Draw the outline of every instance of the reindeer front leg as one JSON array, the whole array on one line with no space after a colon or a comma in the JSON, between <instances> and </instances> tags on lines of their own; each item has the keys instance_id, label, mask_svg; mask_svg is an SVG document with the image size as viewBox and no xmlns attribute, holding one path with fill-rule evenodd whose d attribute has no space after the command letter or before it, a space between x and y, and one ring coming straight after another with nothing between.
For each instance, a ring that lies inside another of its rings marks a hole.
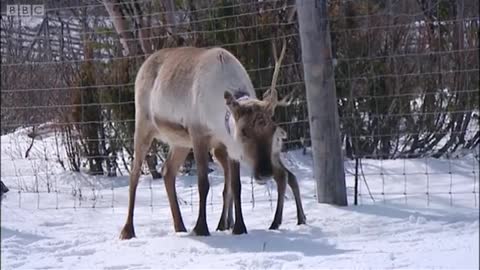
<instances>
[{"instance_id":1,"label":"reindeer front leg","mask_svg":"<svg viewBox=\"0 0 480 270\"><path fill-rule=\"evenodd\" d=\"M244 223L241 205L241 190L240 171L240 167L239 162L231 159L229 159L229 167L231 186L234 200L235 210L235 221L233 230L233 234L240 234L247 233L246 227Z\"/></svg>"},{"instance_id":2,"label":"reindeer front leg","mask_svg":"<svg viewBox=\"0 0 480 270\"><path fill-rule=\"evenodd\" d=\"M196 235L202 236L206 236L210 235L206 219L206 204L207 196L209 191L208 168L208 158L209 160L208 152L209 152L208 139L203 136L192 136L193 148L194 156L197 168L198 183L198 187L200 200L199 209L199 213L196 224L193 230ZM194 132L190 132L190 134L194 134L195 130Z\"/></svg>"},{"instance_id":3,"label":"reindeer front leg","mask_svg":"<svg viewBox=\"0 0 480 270\"><path fill-rule=\"evenodd\" d=\"M223 231L227 230L232 229L234 225L233 212L233 201L232 196L231 185L230 180L228 176L228 171L224 174L226 175L225 180L223 194L223 203L221 216L216 230L219 231Z\"/></svg>"},{"instance_id":4,"label":"reindeer front leg","mask_svg":"<svg viewBox=\"0 0 480 270\"><path fill-rule=\"evenodd\" d=\"M223 200L223 204L222 213L216 231L224 231L233 228L234 223L233 220L233 204L231 188L231 183L228 165L228 154L225 146L221 146L223 147L218 147L214 149L213 153L215 157L220 164L224 172L224 181Z\"/></svg>"},{"instance_id":5,"label":"reindeer front leg","mask_svg":"<svg viewBox=\"0 0 480 270\"><path fill-rule=\"evenodd\" d=\"M278 229L282 222L282 216L284 204L284 197L286 190L287 181L294 195L296 205L297 215L297 225L306 224L306 219L303 208L301 200L299 186L295 175L289 170L285 167L281 160L279 160L280 168L274 172L274 178L276 182L277 186L278 194L277 203L277 207L274 219L269 229Z\"/></svg>"},{"instance_id":6,"label":"reindeer front leg","mask_svg":"<svg viewBox=\"0 0 480 270\"><path fill-rule=\"evenodd\" d=\"M292 172L285 168L282 163L282 165L287 173L288 180L288 184L292 190L295 199L297 214L297 225L306 224L306 216L305 216L301 200L299 186L296 177Z\"/></svg>"},{"instance_id":7,"label":"reindeer front leg","mask_svg":"<svg viewBox=\"0 0 480 270\"><path fill-rule=\"evenodd\" d=\"M277 203L276 210L273 222L269 228L271 230L277 230L281 224L282 222L283 209L284 205L284 200L287 182L286 181L286 172L282 169L276 169L274 170L274 174L273 176L277 186Z\"/></svg>"}]
</instances>

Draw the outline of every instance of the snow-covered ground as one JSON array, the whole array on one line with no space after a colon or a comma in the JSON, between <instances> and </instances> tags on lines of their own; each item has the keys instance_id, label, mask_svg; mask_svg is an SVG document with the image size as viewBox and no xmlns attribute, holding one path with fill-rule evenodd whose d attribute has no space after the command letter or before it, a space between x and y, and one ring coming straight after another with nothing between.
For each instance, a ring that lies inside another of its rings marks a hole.
<instances>
[{"instance_id":1,"label":"snow-covered ground","mask_svg":"<svg viewBox=\"0 0 480 270\"><path fill-rule=\"evenodd\" d=\"M142 176L139 187L135 215L136 240L121 241L117 238L126 218L128 179L126 175L115 178L95 177L64 171L55 161L57 154L54 138L50 137L34 143L29 159L22 158L31 141L19 132L2 137L1 178L10 190L1 202L1 269L193 269L324 269L328 268L367 269L403 268L414 269L479 269L479 173L478 160L471 154L455 159L428 159L383 161L375 160L363 160L365 178L376 202L370 198L363 178L360 184L359 206L353 206L353 193L354 177L347 173L349 204L348 208L316 203L311 157L298 152L288 152L283 157L286 164L298 177L308 225L297 226L295 206L291 192L287 191L283 223L279 231L267 230L272 220L276 203L275 184L262 185L252 184L247 171L242 172L242 193L244 216L248 231L247 235L235 236L228 232L214 232L221 210L221 193L223 185L223 174L217 165L211 164L214 171L210 174L211 188L208 199L207 214L211 237L202 237L174 233L168 202L162 180L152 181L151 176ZM198 204L195 176L178 176L177 185L184 221L188 230L192 229L196 220ZM346 161L347 172L353 171L353 162ZM47 194L47 182L52 192ZM64 158L61 148L58 155ZM43 193L31 192L37 189Z\"/></svg>"}]
</instances>

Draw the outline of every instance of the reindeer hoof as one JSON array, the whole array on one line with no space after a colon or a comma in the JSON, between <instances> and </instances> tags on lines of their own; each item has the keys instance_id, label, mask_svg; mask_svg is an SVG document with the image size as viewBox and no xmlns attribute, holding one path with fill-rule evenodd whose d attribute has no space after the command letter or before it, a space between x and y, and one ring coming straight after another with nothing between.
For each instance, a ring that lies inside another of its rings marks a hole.
<instances>
[{"instance_id":1,"label":"reindeer hoof","mask_svg":"<svg viewBox=\"0 0 480 270\"><path fill-rule=\"evenodd\" d=\"M182 223L181 225L175 226L174 225L175 232L187 232L187 231L184 225Z\"/></svg>"},{"instance_id":2,"label":"reindeer hoof","mask_svg":"<svg viewBox=\"0 0 480 270\"><path fill-rule=\"evenodd\" d=\"M280 224L274 223L273 222L269 228L269 230L278 230L280 226Z\"/></svg>"},{"instance_id":3,"label":"reindeer hoof","mask_svg":"<svg viewBox=\"0 0 480 270\"><path fill-rule=\"evenodd\" d=\"M210 236L210 234L208 228L206 224L204 225L198 225L198 224L194 227L193 232L194 234L198 236Z\"/></svg>"},{"instance_id":4,"label":"reindeer hoof","mask_svg":"<svg viewBox=\"0 0 480 270\"><path fill-rule=\"evenodd\" d=\"M216 230L219 231L224 231L229 230L233 228L233 225L231 224L226 224L222 222L223 223L219 223Z\"/></svg>"},{"instance_id":5,"label":"reindeer hoof","mask_svg":"<svg viewBox=\"0 0 480 270\"><path fill-rule=\"evenodd\" d=\"M129 224L125 224L124 228L122 230L119 238L122 240L126 240L130 239L134 237L136 237L134 230L134 229L133 225Z\"/></svg>"},{"instance_id":6,"label":"reindeer hoof","mask_svg":"<svg viewBox=\"0 0 480 270\"><path fill-rule=\"evenodd\" d=\"M233 233L234 235L247 234L247 231L244 223L238 223L236 222L233 229Z\"/></svg>"},{"instance_id":7,"label":"reindeer hoof","mask_svg":"<svg viewBox=\"0 0 480 270\"><path fill-rule=\"evenodd\" d=\"M216 230L217 231L223 231L228 230L227 226L222 222L220 222L217 227Z\"/></svg>"},{"instance_id":8,"label":"reindeer hoof","mask_svg":"<svg viewBox=\"0 0 480 270\"><path fill-rule=\"evenodd\" d=\"M297 225L301 225L306 224L306 219L304 216L302 219L298 219Z\"/></svg>"},{"instance_id":9,"label":"reindeer hoof","mask_svg":"<svg viewBox=\"0 0 480 270\"><path fill-rule=\"evenodd\" d=\"M216 230L219 231L225 231L233 228L233 220L224 221L222 218L219 222Z\"/></svg>"}]
</instances>

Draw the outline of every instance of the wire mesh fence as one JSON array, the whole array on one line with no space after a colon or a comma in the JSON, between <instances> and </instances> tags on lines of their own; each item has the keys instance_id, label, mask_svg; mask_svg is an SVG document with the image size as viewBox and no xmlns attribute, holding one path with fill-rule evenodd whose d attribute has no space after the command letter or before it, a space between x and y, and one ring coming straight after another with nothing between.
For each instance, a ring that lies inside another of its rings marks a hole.
<instances>
[{"instance_id":1,"label":"wire mesh fence","mask_svg":"<svg viewBox=\"0 0 480 270\"><path fill-rule=\"evenodd\" d=\"M302 64L298 21L287 21L288 12L295 7L295 1L270 0L134 1L40 1L45 7L45 17L6 16L6 4L22 4L14 0L2 2L1 35L1 83L2 179L9 179L13 191L18 192L19 206L24 196L38 196L38 208L87 207L116 207L120 205L115 188L126 184L133 152L134 110L134 81L137 70L146 57L161 48L184 46L209 47L220 46L232 52L246 68L260 97L270 87L275 61L272 44L280 45L284 37L288 45L277 85L281 97L295 90L296 98L289 107L278 109L275 119L288 133L284 151L298 151L310 156L309 124ZM370 1L330 0L328 15L331 33L334 70L346 171L360 203L366 200L385 200L389 196L396 196L407 202L410 197L421 196L428 203L433 196L445 196L453 207L457 198L469 193L477 208L478 193L480 128L479 109L478 1L412 0ZM159 142L152 144L143 173L159 178L158 172L168 148ZM155 207L155 190L161 183L149 179L139 192L149 194L143 206ZM192 193L180 195L187 206L197 204L193 177L188 190ZM256 192L253 184L247 188L252 194L268 191L255 199L272 201L271 187ZM73 204L63 206L57 197L71 195ZM221 197L210 196L210 205L221 204ZM424 185L421 192L410 187ZM255 198L245 201L253 205Z\"/></svg>"}]
</instances>

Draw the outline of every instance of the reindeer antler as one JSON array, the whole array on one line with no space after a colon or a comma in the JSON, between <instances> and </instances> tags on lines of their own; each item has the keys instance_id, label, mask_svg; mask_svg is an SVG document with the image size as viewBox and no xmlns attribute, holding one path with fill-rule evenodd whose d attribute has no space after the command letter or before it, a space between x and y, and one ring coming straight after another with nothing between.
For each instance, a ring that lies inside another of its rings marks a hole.
<instances>
[{"instance_id":1,"label":"reindeer antler","mask_svg":"<svg viewBox=\"0 0 480 270\"><path fill-rule=\"evenodd\" d=\"M278 101L278 92L276 88L277 83L279 74L283 59L285 55L287 44L287 40L284 35L282 38L282 48L279 56L278 57L277 50L274 39L272 42L272 50L274 55L275 61L274 71L272 76L272 80L270 88L264 93L263 97L268 100L273 109L277 106L286 106L290 105L294 98L293 96L293 92L286 96L280 101ZM291 22L296 11L294 6L290 11L287 22L289 23Z\"/></svg>"},{"instance_id":2,"label":"reindeer antler","mask_svg":"<svg viewBox=\"0 0 480 270\"><path fill-rule=\"evenodd\" d=\"M287 41L284 35L282 42L282 47L281 51L280 56L277 56L277 52L275 43L276 42L272 41L272 48L275 59L275 63L274 72L272 78L271 86L270 89L276 91L276 86L278 78L279 73L283 59L285 55L287 42Z\"/></svg>"},{"instance_id":3,"label":"reindeer antler","mask_svg":"<svg viewBox=\"0 0 480 270\"><path fill-rule=\"evenodd\" d=\"M281 100L277 102L277 106L289 106L293 101L295 99L295 95L298 90L299 89L295 89L287 95Z\"/></svg>"}]
</instances>

